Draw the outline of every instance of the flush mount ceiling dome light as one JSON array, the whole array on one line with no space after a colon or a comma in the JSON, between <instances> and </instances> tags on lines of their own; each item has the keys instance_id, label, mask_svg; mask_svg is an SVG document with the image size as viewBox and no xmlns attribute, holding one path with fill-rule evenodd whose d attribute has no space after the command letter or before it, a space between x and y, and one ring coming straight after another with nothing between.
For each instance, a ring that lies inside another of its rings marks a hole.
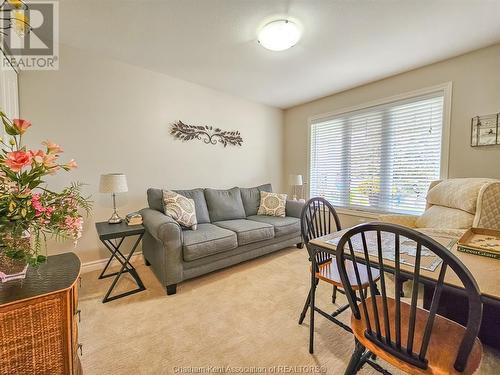
<instances>
[{"instance_id":1,"label":"flush mount ceiling dome light","mask_svg":"<svg viewBox=\"0 0 500 375\"><path fill-rule=\"evenodd\" d=\"M295 23L289 20L281 19L283 20L278 20L268 23L262 28L258 34L258 42L267 49L274 51L282 51L290 48L296 44L300 39L301 35L301 31Z\"/></svg>"}]
</instances>

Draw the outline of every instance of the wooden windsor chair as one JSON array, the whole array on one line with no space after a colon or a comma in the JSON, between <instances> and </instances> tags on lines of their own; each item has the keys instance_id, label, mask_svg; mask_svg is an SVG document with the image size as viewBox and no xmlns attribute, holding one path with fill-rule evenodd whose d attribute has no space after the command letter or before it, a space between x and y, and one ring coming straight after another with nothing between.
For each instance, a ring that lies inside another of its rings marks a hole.
<instances>
[{"instance_id":1,"label":"wooden windsor chair","mask_svg":"<svg viewBox=\"0 0 500 375\"><path fill-rule=\"evenodd\" d=\"M477 337L481 322L482 308L479 289L471 273L456 256L443 246L431 238L417 231L398 225L382 223L369 223L356 226L344 234L337 245L336 258L340 275L352 312L351 325L355 338L355 348L345 374L355 374L366 363L372 364L371 356L375 355L407 373L420 375L471 374L479 367L482 356L482 346ZM407 276L417 286L421 277L421 259L424 251L426 256L433 254L443 261L436 270L437 281L429 312L418 306L418 287L413 288L410 304L400 300L401 276ZM441 294L445 285L445 275L450 268L463 283L469 303L468 321L465 327L437 314ZM354 271L356 280L361 280L361 273L357 265L360 260L371 269L376 266L380 271L380 283L381 295L376 295L374 274L368 273L370 295L357 294L352 285L346 262L355 258ZM408 246L415 250L414 265L408 265L408 260L402 261L401 254L408 251ZM395 286L392 298L386 284L388 272L395 275ZM383 254L391 246L390 252L394 251L394 261L384 260ZM370 241L366 239L368 235L372 236ZM392 237L393 241L386 241Z\"/></svg>"},{"instance_id":2,"label":"wooden windsor chair","mask_svg":"<svg viewBox=\"0 0 500 375\"><path fill-rule=\"evenodd\" d=\"M328 283L333 286L332 303L336 303L336 298L337 292L345 294L336 263L336 259L326 252L313 249L309 242L311 240L341 230L341 225L337 214L333 206L324 198L316 197L307 201L303 208L301 215L301 233L308 252L310 261L315 257L315 269L313 273L311 265L311 287L307 297L299 319L301 325L309 308L311 312L310 315L311 322L310 327L310 340L309 351L313 354L314 328L314 312L317 312L334 323L346 330L352 332L351 328L336 318L340 314L349 308L349 304L342 305L332 313L328 313L321 309L315 306L315 290L320 280ZM351 274L351 287L356 290L366 291L369 285L368 278L368 273L365 266L361 264L357 266L360 271L360 283L354 277L354 273ZM372 269L372 276L377 279L379 271L376 269ZM350 265L350 269L355 269Z\"/></svg>"}]
</instances>

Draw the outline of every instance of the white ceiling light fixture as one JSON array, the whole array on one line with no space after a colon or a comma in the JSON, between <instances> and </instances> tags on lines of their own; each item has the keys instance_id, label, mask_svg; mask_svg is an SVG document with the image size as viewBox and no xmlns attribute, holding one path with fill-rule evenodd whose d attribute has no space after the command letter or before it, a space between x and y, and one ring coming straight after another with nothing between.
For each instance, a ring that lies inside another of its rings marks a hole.
<instances>
[{"instance_id":1,"label":"white ceiling light fixture","mask_svg":"<svg viewBox=\"0 0 500 375\"><path fill-rule=\"evenodd\" d=\"M282 51L293 47L300 39L301 35L301 31L297 24L289 20L283 19L278 20L266 24L258 33L258 42L267 49L274 51Z\"/></svg>"}]
</instances>

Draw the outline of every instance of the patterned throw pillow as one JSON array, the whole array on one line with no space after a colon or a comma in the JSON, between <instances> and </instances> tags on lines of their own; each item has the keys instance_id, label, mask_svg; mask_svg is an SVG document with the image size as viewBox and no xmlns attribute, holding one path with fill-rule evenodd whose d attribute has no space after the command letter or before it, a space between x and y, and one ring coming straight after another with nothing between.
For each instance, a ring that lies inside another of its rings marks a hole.
<instances>
[{"instance_id":1,"label":"patterned throw pillow","mask_svg":"<svg viewBox=\"0 0 500 375\"><path fill-rule=\"evenodd\" d=\"M163 190L163 201L164 211L166 215L170 216L178 223L182 226L193 230L197 230L197 223L194 200L185 197L172 191L167 190Z\"/></svg>"},{"instance_id":2,"label":"patterned throw pillow","mask_svg":"<svg viewBox=\"0 0 500 375\"><path fill-rule=\"evenodd\" d=\"M287 196L286 194L270 193L271 192L260 191L260 205L258 210L257 215L264 215L280 217L285 217L286 211L285 209Z\"/></svg>"}]
</instances>

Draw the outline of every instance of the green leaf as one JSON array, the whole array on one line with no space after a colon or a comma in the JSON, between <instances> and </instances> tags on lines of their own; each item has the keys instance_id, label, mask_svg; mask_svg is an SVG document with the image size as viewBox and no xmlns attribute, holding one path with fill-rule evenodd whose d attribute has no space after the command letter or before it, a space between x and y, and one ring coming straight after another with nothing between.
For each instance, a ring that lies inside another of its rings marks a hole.
<instances>
[{"instance_id":1,"label":"green leaf","mask_svg":"<svg viewBox=\"0 0 500 375\"><path fill-rule=\"evenodd\" d=\"M4 123L5 132L9 135L14 136L19 134L17 130L13 127L9 125Z\"/></svg>"}]
</instances>

